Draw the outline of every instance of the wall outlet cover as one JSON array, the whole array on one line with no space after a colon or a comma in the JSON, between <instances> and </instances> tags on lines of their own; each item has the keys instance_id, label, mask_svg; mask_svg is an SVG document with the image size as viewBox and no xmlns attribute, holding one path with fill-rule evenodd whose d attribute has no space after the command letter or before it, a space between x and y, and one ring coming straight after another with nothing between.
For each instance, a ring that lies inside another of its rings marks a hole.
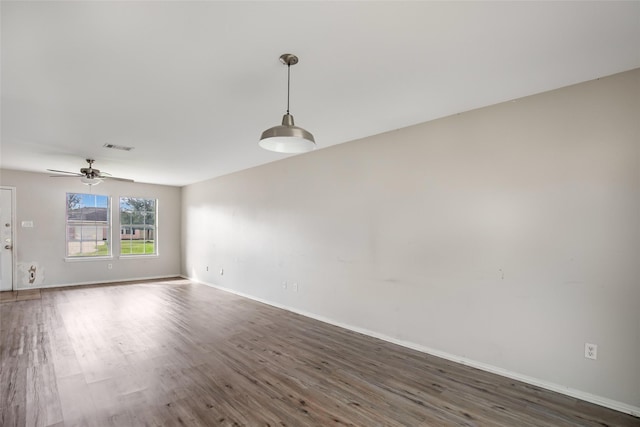
<instances>
[{"instance_id":1,"label":"wall outlet cover","mask_svg":"<svg viewBox=\"0 0 640 427\"><path fill-rule=\"evenodd\" d=\"M585 343L585 350L584 357L589 359L596 360L597 360L597 347L599 347L595 344L589 343Z\"/></svg>"}]
</instances>

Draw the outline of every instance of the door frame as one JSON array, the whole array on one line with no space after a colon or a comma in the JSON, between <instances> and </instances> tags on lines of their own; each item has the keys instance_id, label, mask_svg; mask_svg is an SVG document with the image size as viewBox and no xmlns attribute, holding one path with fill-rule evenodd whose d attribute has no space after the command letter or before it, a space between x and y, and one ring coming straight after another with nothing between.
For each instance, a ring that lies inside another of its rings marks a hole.
<instances>
[{"instance_id":1,"label":"door frame","mask_svg":"<svg viewBox=\"0 0 640 427\"><path fill-rule=\"evenodd\" d=\"M12 283L12 291L17 291L16 274L16 260L17 246L16 237L17 233L16 231L18 226L16 216L16 187L6 186L0 186L0 190L9 190L11 193L11 239L12 243L11 260L12 275L11 279Z\"/></svg>"}]
</instances>

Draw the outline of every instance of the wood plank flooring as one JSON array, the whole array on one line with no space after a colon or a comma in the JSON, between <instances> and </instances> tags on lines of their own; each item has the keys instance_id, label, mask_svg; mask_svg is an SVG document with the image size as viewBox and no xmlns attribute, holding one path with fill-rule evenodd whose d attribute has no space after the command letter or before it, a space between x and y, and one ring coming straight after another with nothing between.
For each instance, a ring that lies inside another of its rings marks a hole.
<instances>
[{"instance_id":1,"label":"wood plank flooring","mask_svg":"<svg viewBox=\"0 0 640 427\"><path fill-rule=\"evenodd\" d=\"M10 291L6 291L0 292L0 303L3 302L18 301L36 299L40 299L41 297L40 289L29 289L31 290Z\"/></svg>"},{"instance_id":2,"label":"wood plank flooring","mask_svg":"<svg viewBox=\"0 0 640 427\"><path fill-rule=\"evenodd\" d=\"M38 299L0 303L1 370L0 375L0 426L384 426L640 426L640 419L519 382L410 350L185 280L175 280L42 290Z\"/></svg>"}]
</instances>

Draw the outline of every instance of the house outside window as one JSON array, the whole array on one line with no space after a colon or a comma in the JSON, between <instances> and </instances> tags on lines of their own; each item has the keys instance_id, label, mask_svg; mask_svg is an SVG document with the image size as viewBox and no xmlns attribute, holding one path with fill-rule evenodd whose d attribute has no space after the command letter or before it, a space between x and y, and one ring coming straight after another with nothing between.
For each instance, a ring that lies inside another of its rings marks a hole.
<instances>
[{"instance_id":1,"label":"house outside window","mask_svg":"<svg viewBox=\"0 0 640 427\"><path fill-rule=\"evenodd\" d=\"M153 199L133 197L120 197L120 222L121 256L157 255L157 238L156 234L157 214L157 199Z\"/></svg>"},{"instance_id":2,"label":"house outside window","mask_svg":"<svg viewBox=\"0 0 640 427\"><path fill-rule=\"evenodd\" d=\"M110 209L110 196L93 194L73 193L66 193L66 257L90 257L111 256L110 236L111 232Z\"/></svg>"}]
</instances>

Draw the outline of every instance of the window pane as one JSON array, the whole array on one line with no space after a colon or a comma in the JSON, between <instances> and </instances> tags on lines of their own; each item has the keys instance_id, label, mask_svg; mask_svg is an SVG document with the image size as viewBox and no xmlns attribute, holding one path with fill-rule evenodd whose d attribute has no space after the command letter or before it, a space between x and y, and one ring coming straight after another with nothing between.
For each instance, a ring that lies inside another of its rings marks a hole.
<instances>
[{"instance_id":1,"label":"window pane","mask_svg":"<svg viewBox=\"0 0 640 427\"><path fill-rule=\"evenodd\" d=\"M132 223L132 218L133 220L132 214L131 212L125 211L126 212L121 211L120 218L121 225L127 225Z\"/></svg>"},{"instance_id":2,"label":"window pane","mask_svg":"<svg viewBox=\"0 0 640 427\"><path fill-rule=\"evenodd\" d=\"M144 223L150 225L154 225L155 223L155 212L149 212L145 214L144 219Z\"/></svg>"}]
</instances>

